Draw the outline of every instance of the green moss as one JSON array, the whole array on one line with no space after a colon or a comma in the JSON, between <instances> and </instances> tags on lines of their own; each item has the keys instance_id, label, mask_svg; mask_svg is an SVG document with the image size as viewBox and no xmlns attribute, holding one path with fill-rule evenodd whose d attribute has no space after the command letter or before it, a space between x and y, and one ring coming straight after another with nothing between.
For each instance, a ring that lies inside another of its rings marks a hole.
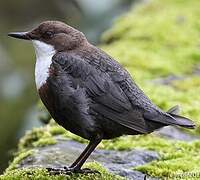
<instances>
[{"instance_id":1,"label":"green moss","mask_svg":"<svg viewBox=\"0 0 200 180\"><path fill-rule=\"evenodd\" d=\"M110 150L128 150L136 148L137 149L145 149L157 151L160 155L161 158L158 160L146 165L135 168L141 171L152 176L167 177L173 174L175 175L181 171L192 172L193 170L198 171L200 166L200 141L197 141L190 143L164 139L153 134L148 135L128 136L123 136L112 140L106 141L102 141L102 143L97 147ZM52 123L42 128L38 128L33 130L33 135L37 134L37 141L32 140L36 138L30 138L31 133L28 133L20 144L21 150L9 167L6 172L8 173L2 177L8 177L12 176L12 173L17 173L14 171L10 171L18 167L19 162L34 152L28 149L35 146L35 142L38 142L42 141L44 134L48 134L53 137L59 135L68 139L71 139L86 143L87 141L82 138L71 133L66 131L61 127L52 122ZM91 163L91 168L99 169L92 164ZM59 176L54 178L64 178ZM19 173L25 173L20 170ZM31 175L35 177L35 174Z\"/></svg>"},{"instance_id":2,"label":"green moss","mask_svg":"<svg viewBox=\"0 0 200 180\"><path fill-rule=\"evenodd\" d=\"M66 133L66 130L62 127L57 125L51 124L50 129L49 127L49 132L53 135L62 135Z\"/></svg>"},{"instance_id":3,"label":"green moss","mask_svg":"<svg viewBox=\"0 0 200 180\"><path fill-rule=\"evenodd\" d=\"M35 128L32 130L27 132L25 136L20 140L19 145L19 151L23 150L24 149L35 147L40 147L48 145L55 144L56 142L56 141L53 136L49 131L49 126L45 126L47 127Z\"/></svg>"},{"instance_id":4,"label":"green moss","mask_svg":"<svg viewBox=\"0 0 200 180\"><path fill-rule=\"evenodd\" d=\"M124 136L108 141L104 141L97 147L110 150L123 150L140 149L144 149L156 151L160 154L160 159L146 165L135 168L135 169L143 172L151 176L164 177L169 177L173 175L175 176L179 173L184 172L196 172L200 171L199 166L200 168L200 141L196 141L189 143L180 141L170 140L165 139L152 134L148 135L128 136ZM67 138L71 138L79 141L81 140L75 135L71 135Z\"/></svg>"},{"instance_id":5,"label":"green moss","mask_svg":"<svg viewBox=\"0 0 200 180\"><path fill-rule=\"evenodd\" d=\"M27 132L24 137L20 139L20 141L18 145L18 149L19 151L23 151L25 149L29 149L35 147L40 147L49 145L56 144L57 140L56 142L55 136L60 136L66 139L73 139L80 142L85 143L89 142L88 141L82 138L67 131L62 127L57 124L52 118L50 122L48 125L39 128L35 128L30 131Z\"/></svg>"},{"instance_id":6,"label":"green moss","mask_svg":"<svg viewBox=\"0 0 200 180\"><path fill-rule=\"evenodd\" d=\"M68 131L63 135L64 138L71 139L77 141L81 143L88 143L88 140L81 138L81 137L74 134Z\"/></svg>"},{"instance_id":7,"label":"green moss","mask_svg":"<svg viewBox=\"0 0 200 180\"><path fill-rule=\"evenodd\" d=\"M21 161L34 153L34 150L25 150L22 152L20 152L17 154L12 162L6 170L7 172L18 168L18 166Z\"/></svg>"},{"instance_id":8,"label":"green moss","mask_svg":"<svg viewBox=\"0 0 200 180\"><path fill-rule=\"evenodd\" d=\"M112 140L106 141L102 141L102 143L97 147L110 150L128 150L136 148L141 149L155 150L160 154L161 158L158 160L146 165L135 168L141 171L152 176L167 177L172 175L172 174L176 175L182 171L186 172L190 172L194 170L198 170L200 166L200 141L196 141L191 143L183 142L172 140L167 140L152 134L148 135L128 136L123 136ZM20 142L20 149L24 150L28 148L35 147L36 142L43 141L43 137L47 136L47 133L49 137L54 138L54 136L60 135L68 139L72 139L81 142L87 143L87 141L82 138L64 130L63 128L57 125L51 120L51 124L40 128L34 129L32 133L29 132ZM9 166L8 171L16 168L18 163L23 159L33 153L32 151L27 151L27 152L20 154L14 159L13 163ZM90 166L96 169L95 166ZM31 139L31 134L33 136ZM62 176L58 178L63 178Z\"/></svg>"},{"instance_id":9,"label":"green moss","mask_svg":"<svg viewBox=\"0 0 200 180\"><path fill-rule=\"evenodd\" d=\"M20 167L19 166L20 162L29 156L30 156L37 150L33 148L35 147L39 147L53 144L57 143L54 136L61 135L66 138L75 139L82 142L86 142L86 141L79 137L69 132L68 132L61 127L56 124L52 119L49 124L43 127L37 128L35 128L31 131L27 132L25 136L20 140L18 152L15 154L15 158L6 170L5 174L1 176L0 175L0 179L6 179L4 180L14 179L18 180L19 179L49 179L49 178L58 180L63 179L75 179L94 180L92 179L99 180L104 179L108 180L115 179L119 180L124 178L118 177L120 176L113 175L103 168L100 164L96 163L86 163L84 167L88 167L89 168L98 170L101 174L101 175L97 174L85 175L76 175L76 174L68 176L58 175L60 176L50 176L45 169L16 169Z\"/></svg>"},{"instance_id":10,"label":"green moss","mask_svg":"<svg viewBox=\"0 0 200 180\"><path fill-rule=\"evenodd\" d=\"M195 65L200 62L199 39L200 32L199 31L200 24L198 23L199 15L198 7L200 3L196 0L192 0L188 2L183 2L184 5L168 0L161 1L155 0L138 7L117 20L113 27L109 31L104 34L103 39L105 43L109 42L108 45L103 46L104 49L118 59L121 63L135 71L134 76L136 76L148 73L149 78L160 76L165 76L169 74L182 74L190 72Z\"/></svg>"},{"instance_id":11,"label":"green moss","mask_svg":"<svg viewBox=\"0 0 200 180\"><path fill-rule=\"evenodd\" d=\"M199 92L200 88L200 76L191 76L193 77L185 78L187 79L172 82L172 85L177 89L181 91L185 91L186 92L191 91L194 87L196 91L197 89L199 93L200 91Z\"/></svg>"},{"instance_id":12,"label":"green moss","mask_svg":"<svg viewBox=\"0 0 200 180\"><path fill-rule=\"evenodd\" d=\"M166 177L175 176L179 173L188 172L193 173L191 172L199 173L200 171L199 166L200 168L200 144L199 140L191 143L180 142L176 142L178 143L171 142L167 148L167 150L163 148L164 149L160 149L162 153L162 157L158 161L154 161L146 165L135 168L135 169L143 172L152 176L161 177Z\"/></svg>"},{"instance_id":13,"label":"green moss","mask_svg":"<svg viewBox=\"0 0 200 180\"><path fill-rule=\"evenodd\" d=\"M0 176L0 179L3 180L22 180L20 179L26 180L30 180L28 179L35 180L50 180L48 179L57 180L100 180L104 179L106 180L110 180L117 179L115 180L120 180L124 179L119 176L114 175L110 173L100 165L97 163L88 163L84 166L86 167L94 169L100 172L100 174L92 174L84 175L80 174L64 175L53 175L55 176L49 175L49 174L46 169L36 169L38 168L32 169L25 169L13 170L7 171L4 175Z\"/></svg>"},{"instance_id":14,"label":"green moss","mask_svg":"<svg viewBox=\"0 0 200 180\"><path fill-rule=\"evenodd\" d=\"M180 173L187 172L191 173L193 172L197 173L200 172L200 141L195 141L190 143L179 141L171 140L167 140L163 138L150 134L151 135L129 136L123 136L114 140L110 141L105 141L99 146L107 149L124 150L137 148L140 149L145 149L157 151L160 155L160 159L152 162L148 164L134 168L136 170L142 171L142 172L151 176L162 177L170 177L174 176L174 177Z\"/></svg>"},{"instance_id":15,"label":"green moss","mask_svg":"<svg viewBox=\"0 0 200 180\"><path fill-rule=\"evenodd\" d=\"M20 141L18 145L18 150L16 154L15 152L15 156L13 160L9 166L6 170L6 172L16 169L21 161L34 153L35 150L32 148L36 147L40 147L48 145L51 145L56 143L56 141L52 134L49 131L49 127L50 125L47 126L39 128L35 128L33 129L34 130L28 131L24 137L20 139Z\"/></svg>"}]
</instances>

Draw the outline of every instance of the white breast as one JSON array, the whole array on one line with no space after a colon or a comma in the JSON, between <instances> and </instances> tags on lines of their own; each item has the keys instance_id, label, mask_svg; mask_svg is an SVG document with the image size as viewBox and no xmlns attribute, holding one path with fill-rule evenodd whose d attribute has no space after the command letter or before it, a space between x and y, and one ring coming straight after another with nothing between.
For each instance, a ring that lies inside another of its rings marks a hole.
<instances>
[{"instance_id":1,"label":"white breast","mask_svg":"<svg viewBox=\"0 0 200 180\"><path fill-rule=\"evenodd\" d=\"M45 83L49 75L49 68L52 62L52 58L56 52L53 46L42 42L40 41L34 40L32 41L35 49L36 57L35 75L36 86L38 90L44 83Z\"/></svg>"}]
</instances>

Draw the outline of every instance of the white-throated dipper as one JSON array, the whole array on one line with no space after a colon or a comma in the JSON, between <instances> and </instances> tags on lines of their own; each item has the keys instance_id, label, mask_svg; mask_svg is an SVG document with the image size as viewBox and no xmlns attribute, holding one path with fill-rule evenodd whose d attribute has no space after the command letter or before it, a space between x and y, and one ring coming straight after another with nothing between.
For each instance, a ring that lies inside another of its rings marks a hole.
<instances>
[{"instance_id":1,"label":"white-throated dipper","mask_svg":"<svg viewBox=\"0 0 200 180\"><path fill-rule=\"evenodd\" d=\"M177 107L171 108L168 112L164 112L150 101L150 100L135 83L128 72L116 61L103 51L89 43L83 33L59 21L47 21L42 23L36 28L28 32L10 33L7 35L13 37L32 41L35 48L36 56L35 79L38 92L42 101L55 121L67 130L90 141L86 148L71 166L62 168L48 168L48 170L55 173L59 172L67 174L71 172L82 173L92 172L92 170L81 168L84 163L102 139L110 139L124 135L133 135L150 133L159 128L170 125L176 125L188 128L194 128L194 123L187 118L177 115Z\"/></svg>"}]
</instances>

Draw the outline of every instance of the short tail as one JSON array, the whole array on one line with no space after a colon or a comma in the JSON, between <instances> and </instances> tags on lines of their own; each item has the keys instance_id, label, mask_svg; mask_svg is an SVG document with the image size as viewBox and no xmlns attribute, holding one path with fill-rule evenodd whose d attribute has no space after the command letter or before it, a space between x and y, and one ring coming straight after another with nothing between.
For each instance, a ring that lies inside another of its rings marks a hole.
<instances>
[{"instance_id":1,"label":"short tail","mask_svg":"<svg viewBox=\"0 0 200 180\"><path fill-rule=\"evenodd\" d=\"M195 127L194 121L193 123L190 119L180 116L181 115L178 115L180 110L179 106L175 106L173 107L167 111L168 114L172 116L175 120L174 124L182 127L187 128L194 129Z\"/></svg>"}]
</instances>

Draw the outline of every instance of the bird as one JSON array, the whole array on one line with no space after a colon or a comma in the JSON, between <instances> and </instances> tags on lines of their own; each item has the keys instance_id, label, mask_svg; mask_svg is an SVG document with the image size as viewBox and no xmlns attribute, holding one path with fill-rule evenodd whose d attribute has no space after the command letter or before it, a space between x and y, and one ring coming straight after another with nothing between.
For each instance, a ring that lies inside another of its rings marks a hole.
<instances>
[{"instance_id":1,"label":"bird","mask_svg":"<svg viewBox=\"0 0 200 180\"><path fill-rule=\"evenodd\" d=\"M91 44L83 33L76 29L60 21L46 21L41 23L35 28L26 32L12 32L7 35L11 37L32 41L35 51L36 56L35 75L36 88L43 103L54 120L61 126L67 130L85 139L90 141L84 150L76 160L69 166L57 168L47 168L49 172L60 173L90 173L95 171L91 169L81 168L90 155L95 149L100 142L104 139L112 139L124 135L131 135L148 134L162 127L172 125L187 128L195 128L195 124L189 119L178 114L178 106L173 107L166 112L161 109L152 102L144 93L135 82L127 70L117 61L101 49Z\"/></svg>"}]
</instances>

